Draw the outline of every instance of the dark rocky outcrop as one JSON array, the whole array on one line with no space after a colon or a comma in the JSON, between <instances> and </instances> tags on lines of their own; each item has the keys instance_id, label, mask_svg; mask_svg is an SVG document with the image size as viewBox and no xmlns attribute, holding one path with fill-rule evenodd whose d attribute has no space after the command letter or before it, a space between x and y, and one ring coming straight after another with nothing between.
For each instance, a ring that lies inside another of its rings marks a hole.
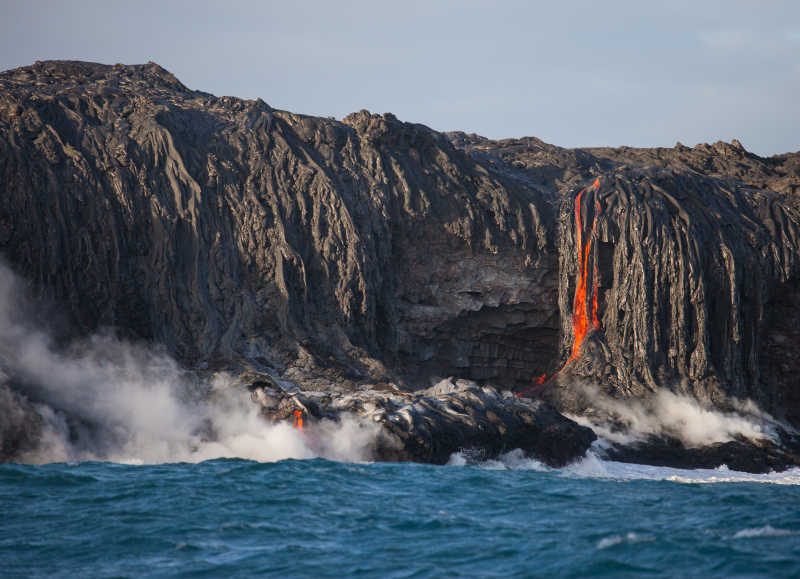
<instances>
[{"instance_id":1,"label":"dark rocky outcrop","mask_svg":"<svg viewBox=\"0 0 800 579\"><path fill-rule=\"evenodd\" d=\"M600 452L603 457L615 461L690 469L703 468L714 468L724 465L733 470L756 473L767 473L800 466L800 457L796 454L798 447L794 445L794 452L785 450L774 444L741 439L715 443L700 447L687 447L678 440L671 438L647 438L636 443L623 446L612 446Z\"/></svg>"},{"instance_id":2,"label":"dark rocky outcrop","mask_svg":"<svg viewBox=\"0 0 800 579\"><path fill-rule=\"evenodd\" d=\"M517 397L509 391L501 392L491 386L480 386L473 381L446 379L429 388L412 393L399 391L395 388L364 385L353 391L344 391L340 388L315 392L303 391L287 392L269 376L258 375L243 375L254 401L262 406L262 413L271 420L290 420L295 412L301 413L307 427L313 428L315 421L326 419L338 421L348 414L382 426L371 455L382 461L413 461L445 464L456 452L472 459L493 457L517 449L536 457L547 465L560 467L583 456L596 437L592 431L564 417L543 401Z\"/></svg>"},{"instance_id":3,"label":"dark rocky outcrop","mask_svg":"<svg viewBox=\"0 0 800 579\"><path fill-rule=\"evenodd\" d=\"M79 62L44 62L0 74L0 252L15 270L31 281L31 294L63 306L71 326L84 333L111 326L124 336L161 343L184 363L195 368L249 368L274 374L308 392L356 391L365 384L390 384L409 395L449 375L504 389L524 391L538 375L561 372L534 391L559 410L581 415L590 405L574 385L589 382L614 399L640 399L665 389L690 396L710 408L727 409L739 399L750 399L789 425L800 426L794 348L798 269L800 154L758 158L736 142L667 149L562 149L532 138L496 141L462 133L440 134L426 127L363 111L337 121L277 111L265 103L191 91L158 65L112 66ZM506 433L498 439L462 425L433 420L440 428L416 449L406 443L404 457L441 462L444 451L469 440L497 451L514 442L547 458L547 450L505 416ZM575 308L590 308L596 299L596 317L573 360ZM565 427L547 410L531 410L548 433ZM582 274L590 300L576 306L575 293ZM585 436L570 426L576 449L584 446Z\"/></svg>"}]
</instances>

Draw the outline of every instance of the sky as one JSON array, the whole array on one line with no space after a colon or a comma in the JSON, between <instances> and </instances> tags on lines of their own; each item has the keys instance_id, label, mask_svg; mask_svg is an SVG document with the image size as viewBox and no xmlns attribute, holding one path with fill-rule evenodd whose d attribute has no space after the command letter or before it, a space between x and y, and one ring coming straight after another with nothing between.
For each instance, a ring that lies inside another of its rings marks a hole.
<instances>
[{"instance_id":1,"label":"sky","mask_svg":"<svg viewBox=\"0 0 800 579\"><path fill-rule=\"evenodd\" d=\"M441 131L461 130L495 138L534 136L559 146L673 146L678 140L686 145L738 138L747 149L763 156L800 150L800 1L558 1L332 1L150 1L84 0L77 2L34 0L0 0L0 71L48 59L73 59L132 65L154 60L190 88L217 94L262 99L273 107L300 113L340 118L364 108L376 113L392 112L403 120L422 123Z\"/></svg>"}]
</instances>

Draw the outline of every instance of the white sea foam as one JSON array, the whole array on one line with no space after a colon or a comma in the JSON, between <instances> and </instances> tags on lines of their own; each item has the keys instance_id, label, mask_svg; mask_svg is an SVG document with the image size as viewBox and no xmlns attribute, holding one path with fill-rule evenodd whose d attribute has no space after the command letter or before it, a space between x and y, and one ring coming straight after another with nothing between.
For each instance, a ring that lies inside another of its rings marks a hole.
<instances>
[{"instance_id":1,"label":"white sea foam","mask_svg":"<svg viewBox=\"0 0 800 579\"><path fill-rule=\"evenodd\" d=\"M448 461L445 466L453 466L458 467L465 466L469 463L466 458L462 452L452 453Z\"/></svg>"},{"instance_id":2,"label":"white sea foam","mask_svg":"<svg viewBox=\"0 0 800 579\"><path fill-rule=\"evenodd\" d=\"M742 483L758 483L782 485L800 485L800 468L793 468L786 471L761 474L756 474L730 470L726 465L713 469L685 469L609 461L601 458L594 452L590 450L585 457L560 469L551 468L536 460L528 457L520 450L516 449L495 459L476 461L461 453L454 453L450 458L447 466L463 466L470 465L492 470L506 469L521 470L546 471L565 477L603 479L623 481L640 480L659 480L687 484Z\"/></svg>"},{"instance_id":3,"label":"white sea foam","mask_svg":"<svg viewBox=\"0 0 800 579\"><path fill-rule=\"evenodd\" d=\"M543 471L550 470L547 466L535 459L528 457L521 449L516 449L499 456L497 459L485 461L482 466L488 469L527 470Z\"/></svg>"},{"instance_id":4,"label":"white sea foam","mask_svg":"<svg viewBox=\"0 0 800 579\"><path fill-rule=\"evenodd\" d=\"M606 461L590 451L586 457L560 470L563 476L586 478L596 478L626 481L631 480L661 480L679 483L699 484L748 482L784 485L800 485L800 467L777 473L756 474L734 471L723 465L714 469L685 469Z\"/></svg>"},{"instance_id":5,"label":"white sea foam","mask_svg":"<svg viewBox=\"0 0 800 579\"><path fill-rule=\"evenodd\" d=\"M748 528L738 531L733 535L733 539L743 539L765 537L778 537L800 535L800 531L775 528L770 525L757 528Z\"/></svg>"},{"instance_id":6,"label":"white sea foam","mask_svg":"<svg viewBox=\"0 0 800 579\"><path fill-rule=\"evenodd\" d=\"M597 549L604 549L615 546L622 543L631 544L643 542L651 542L655 540L655 538L649 535L642 535L634 532L630 532L624 535L612 535L599 540L596 546Z\"/></svg>"},{"instance_id":7,"label":"white sea foam","mask_svg":"<svg viewBox=\"0 0 800 579\"><path fill-rule=\"evenodd\" d=\"M478 459L468 451L462 451L452 454L448 461L447 466L462 466L471 465L490 470L524 470L545 471L552 470L539 461L529 457L520 449L516 449L501 455L494 459Z\"/></svg>"}]
</instances>

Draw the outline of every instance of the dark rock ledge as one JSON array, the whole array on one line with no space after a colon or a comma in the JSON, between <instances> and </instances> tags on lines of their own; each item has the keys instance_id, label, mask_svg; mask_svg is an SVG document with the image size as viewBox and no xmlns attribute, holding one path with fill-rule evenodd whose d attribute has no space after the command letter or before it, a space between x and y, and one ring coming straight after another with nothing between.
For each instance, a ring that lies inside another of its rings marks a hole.
<instances>
[{"instance_id":1,"label":"dark rock ledge","mask_svg":"<svg viewBox=\"0 0 800 579\"><path fill-rule=\"evenodd\" d=\"M636 443L624 446L614 446L599 452L603 458L623 462L690 469L704 468L709 469L725 465L731 470L754 473L765 473L782 471L792 467L800 466L799 447L796 440L790 438L783 438L780 443L770 440L753 441L745 438L698 447L687 447L679 440L668 437L651 437Z\"/></svg>"},{"instance_id":2,"label":"dark rock ledge","mask_svg":"<svg viewBox=\"0 0 800 579\"><path fill-rule=\"evenodd\" d=\"M466 458L479 460L493 458L505 452L518 449L552 467L560 467L582 457L596 438L592 430L565 417L544 401L517 397L509 391L500 391L490 386L481 386L471 381L448 378L427 389L412 393L400 391L390 386L364 385L354 391L300 391L264 375L251 374L246 377L252 400L262 406L262 413L268 420L292 420L296 411L301 411L305 427L313 434L314 422L324 419L340 420L346 414L381 426L373 451L373 459L384 461L410 461L445 464L454 453L461 452Z\"/></svg>"},{"instance_id":3,"label":"dark rock ledge","mask_svg":"<svg viewBox=\"0 0 800 579\"><path fill-rule=\"evenodd\" d=\"M800 466L800 437L794 431L778 427L769 437L753 441L739 435L733 440L694 447L669 434L644 436L623 444L600 439L591 428L577 423L559 412L542 397L520 397L510 391L461 379L448 378L426 389L413 392L402 391L394 383L362 384L355 388L329 386L318 390L301 390L293 383L260 373L246 372L239 377L238 385L249 390L252 401L261 406L264 418L271 421L292 421L296 412L300 412L306 429L313 438L315 425L323 419L339 421L348 416L380 426L370 457L380 461L413 461L444 465L457 452L469 463L480 463L517 449L551 467L558 468L585 457L590 448L600 457L607 460L689 469L714 468L724 465L732 470L755 473L766 473Z\"/></svg>"}]
</instances>

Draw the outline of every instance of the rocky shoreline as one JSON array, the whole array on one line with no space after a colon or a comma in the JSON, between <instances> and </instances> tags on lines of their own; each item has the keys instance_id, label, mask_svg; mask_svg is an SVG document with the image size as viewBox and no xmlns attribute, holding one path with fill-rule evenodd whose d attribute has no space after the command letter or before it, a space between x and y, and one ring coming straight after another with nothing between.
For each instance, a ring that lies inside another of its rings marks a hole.
<instances>
[{"instance_id":1,"label":"rocky shoreline","mask_svg":"<svg viewBox=\"0 0 800 579\"><path fill-rule=\"evenodd\" d=\"M546 402L517 397L509 391L501 392L489 386L481 386L471 381L447 379L429 388L412 393L404 392L391 388L379 390L365 385L351 392L305 391L286 392L272 380L265 382L263 375L248 386L254 401L262 406L262 414L269 420L291 420L298 409L302 414L305 428L313 431L315 422L323 419L338 420L347 415L380 426L373 450L373 458L382 461L409 461L444 464L457 452L487 459L518 449L550 466L561 467L583 456L596 437L590 429L579 425L560 414Z\"/></svg>"},{"instance_id":2,"label":"rocky shoreline","mask_svg":"<svg viewBox=\"0 0 800 579\"><path fill-rule=\"evenodd\" d=\"M766 473L800 466L800 437L784 430L756 441L745 438L699 446L688 446L677 438L666 436L642 436L622 444L600 439L591 429L564 416L542 398L524 397L467 380L448 378L429 388L411 393L402 391L393 385L361 385L355 390L334 388L318 391L301 391L293 384L277 380L268 375L250 372L239 377L238 387L246 387L266 420L292 422L296 413L302 416L302 427L313 437L315 425L322 420L339 421L347 417L379 426L370 449L372 459L382 461L408 461L445 464L457 453L470 462L482 463L516 449L548 466L558 468L585 457L590 447L598 457L609 460L678 468L715 468L724 465L733 470L755 473Z\"/></svg>"}]
</instances>

